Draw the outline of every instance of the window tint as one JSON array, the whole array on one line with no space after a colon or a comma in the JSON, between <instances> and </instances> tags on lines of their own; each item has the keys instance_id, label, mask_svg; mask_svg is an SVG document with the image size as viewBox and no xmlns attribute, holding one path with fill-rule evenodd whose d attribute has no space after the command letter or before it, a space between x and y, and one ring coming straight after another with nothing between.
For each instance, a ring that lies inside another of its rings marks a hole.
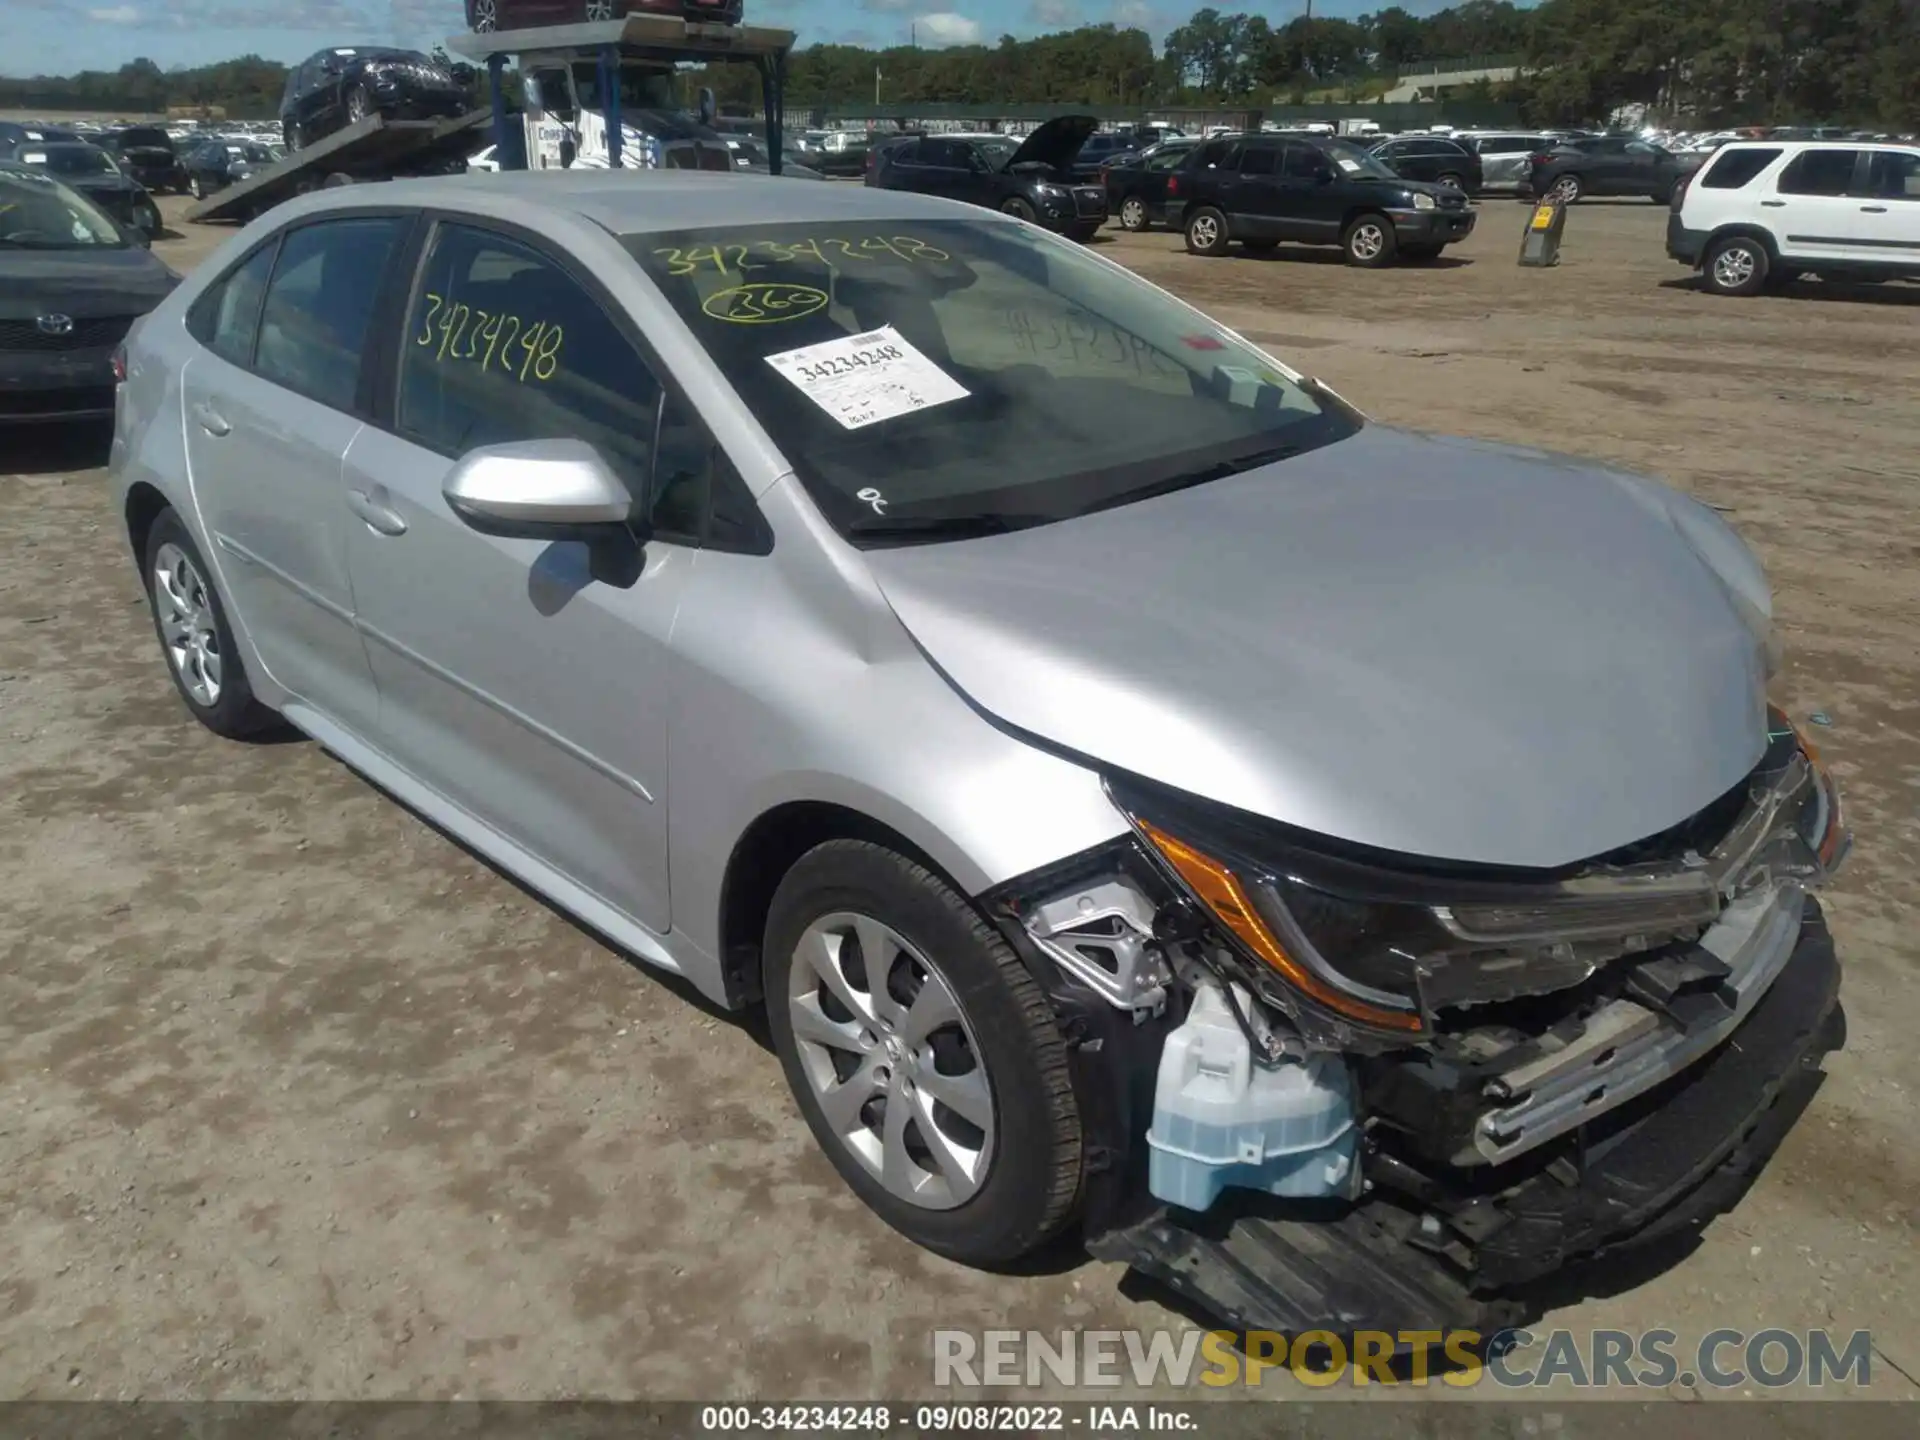
<instances>
[{"instance_id":1,"label":"window tint","mask_svg":"<svg viewBox=\"0 0 1920 1440\"><path fill-rule=\"evenodd\" d=\"M1859 151L1848 149L1809 149L1794 158L1782 173L1777 187L1780 193L1820 196L1840 196L1846 194L1851 184Z\"/></svg>"},{"instance_id":2,"label":"window tint","mask_svg":"<svg viewBox=\"0 0 1920 1440\"><path fill-rule=\"evenodd\" d=\"M269 242L212 287L196 303L189 322L190 333L216 353L236 365L248 366L252 363L255 335L267 282L273 267L277 247Z\"/></svg>"},{"instance_id":3,"label":"window tint","mask_svg":"<svg viewBox=\"0 0 1920 1440\"><path fill-rule=\"evenodd\" d=\"M1162 152L1151 157L1146 163L1148 170L1156 172L1167 172L1178 168L1188 157L1191 151L1184 149L1176 149Z\"/></svg>"},{"instance_id":4,"label":"window tint","mask_svg":"<svg viewBox=\"0 0 1920 1440\"><path fill-rule=\"evenodd\" d=\"M1201 169L1214 168L1220 166L1234 146L1235 142L1224 140L1215 140L1201 145L1194 153L1192 168Z\"/></svg>"},{"instance_id":5,"label":"window tint","mask_svg":"<svg viewBox=\"0 0 1920 1440\"><path fill-rule=\"evenodd\" d=\"M1736 190L1744 187L1777 159L1782 152L1778 147L1723 151L1712 158L1708 168L1699 181L1702 188Z\"/></svg>"},{"instance_id":6,"label":"window tint","mask_svg":"<svg viewBox=\"0 0 1920 1440\"><path fill-rule=\"evenodd\" d=\"M918 163L941 168L967 168L967 147L961 142L938 139L927 139L918 143Z\"/></svg>"},{"instance_id":7,"label":"window tint","mask_svg":"<svg viewBox=\"0 0 1920 1440\"><path fill-rule=\"evenodd\" d=\"M1884 151L1870 152L1866 194L1871 198L1920 201L1920 153Z\"/></svg>"},{"instance_id":8,"label":"window tint","mask_svg":"<svg viewBox=\"0 0 1920 1440\"><path fill-rule=\"evenodd\" d=\"M884 148L883 156L889 163L911 165L922 163L921 152L922 141L910 140Z\"/></svg>"},{"instance_id":9,"label":"window tint","mask_svg":"<svg viewBox=\"0 0 1920 1440\"><path fill-rule=\"evenodd\" d=\"M644 493L654 456L656 417L661 418L661 466L655 518L660 529L688 539L698 535L709 468L706 442L696 423L671 407L661 416L662 388L637 351L588 292L548 258L517 241L469 227L443 224L436 231L412 302L401 362L397 423L402 432L451 457L487 444L574 437L594 445L636 497Z\"/></svg>"},{"instance_id":10,"label":"window tint","mask_svg":"<svg viewBox=\"0 0 1920 1440\"><path fill-rule=\"evenodd\" d=\"M1244 175L1253 176L1273 175L1278 169L1279 154L1273 147L1261 146L1249 146L1243 150L1240 159L1239 172Z\"/></svg>"},{"instance_id":11,"label":"window tint","mask_svg":"<svg viewBox=\"0 0 1920 1440\"><path fill-rule=\"evenodd\" d=\"M1289 145L1286 150L1283 173L1292 178L1316 179L1327 163L1320 151L1313 147L1302 145Z\"/></svg>"},{"instance_id":12,"label":"window tint","mask_svg":"<svg viewBox=\"0 0 1920 1440\"><path fill-rule=\"evenodd\" d=\"M258 374L340 410L353 410L368 325L395 246L406 223L397 217L359 217L308 224L285 235L263 306L254 368Z\"/></svg>"}]
</instances>

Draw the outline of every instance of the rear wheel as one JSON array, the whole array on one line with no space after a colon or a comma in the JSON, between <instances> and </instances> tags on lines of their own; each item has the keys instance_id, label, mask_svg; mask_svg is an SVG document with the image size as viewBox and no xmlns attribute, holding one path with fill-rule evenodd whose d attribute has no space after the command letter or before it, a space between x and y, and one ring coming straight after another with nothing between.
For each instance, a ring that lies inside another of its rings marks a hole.
<instances>
[{"instance_id":1,"label":"rear wheel","mask_svg":"<svg viewBox=\"0 0 1920 1440\"><path fill-rule=\"evenodd\" d=\"M226 738L241 739L278 726L280 717L255 699L221 601L211 582L211 573L179 516L171 508L160 513L149 533L143 573L156 632L177 691L194 717L210 730Z\"/></svg>"},{"instance_id":2,"label":"rear wheel","mask_svg":"<svg viewBox=\"0 0 1920 1440\"><path fill-rule=\"evenodd\" d=\"M1123 229L1129 232L1139 233L1149 229L1151 223L1143 200L1138 197L1129 197L1122 204L1120 211L1120 222Z\"/></svg>"},{"instance_id":3,"label":"rear wheel","mask_svg":"<svg viewBox=\"0 0 1920 1440\"><path fill-rule=\"evenodd\" d=\"M350 123L358 123L374 112L370 95L364 86L355 83L347 92L345 98L345 109Z\"/></svg>"},{"instance_id":4,"label":"rear wheel","mask_svg":"<svg viewBox=\"0 0 1920 1440\"><path fill-rule=\"evenodd\" d=\"M1081 1188L1081 1129L1068 1072L1066 1049L1045 996L1007 943L958 892L912 859L872 843L842 840L819 845L796 862L776 891L765 936L764 981L770 1031L790 1086L816 1139L850 1188L887 1223L922 1245L968 1264L1004 1265L1040 1245L1068 1220Z\"/></svg>"},{"instance_id":5,"label":"rear wheel","mask_svg":"<svg viewBox=\"0 0 1920 1440\"><path fill-rule=\"evenodd\" d=\"M616 0L586 0L586 18L590 21L607 21L615 18Z\"/></svg>"},{"instance_id":6,"label":"rear wheel","mask_svg":"<svg viewBox=\"0 0 1920 1440\"><path fill-rule=\"evenodd\" d=\"M1227 253L1231 241L1225 214L1212 206L1203 206L1192 212L1187 218L1185 226L1186 247L1190 253L1210 257L1217 257Z\"/></svg>"},{"instance_id":7,"label":"rear wheel","mask_svg":"<svg viewBox=\"0 0 1920 1440\"><path fill-rule=\"evenodd\" d=\"M497 28L497 0L468 0L468 12L469 26L473 31L481 33L493 33Z\"/></svg>"},{"instance_id":8,"label":"rear wheel","mask_svg":"<svg viewBox=\"0 0 1920 1440\"><path fill-rule=\"evenodd\" d=\"M1450 186L1465 193L1466 186L1462 176L1456 173L1448 172L1438 176L1438 184Z\"/></svg>"},{"instance_id":9,"label":"rear wheel","mask_svg":"<svg viewBox=\"0 0 1920 1440\"><path fill-rule=\"evenodd\" d=\"M1717 242L1708 252L1703 269L1703 278L1708 289L1717 294L1733 296L1750 296L1758 293L1766 286L1772 260L1766 246L1759 240L1746 236L1735 236Z\"/></svg>"},{"instance_id":10,"label":"rear wheel","mask_svg":"<svg viewBox=\"0 0 1920 1440\"><path fill-rule=\"evenodd\" d=\"M1584 194L1584 187L1580 175L1569 173L1558 177L1548 189L1546 197L1558 199L1568 205L1578 202Z\"/></svg>"},{"instance_id":11,"label":"rear wheel","mask_svg":"<svg viewBox=\"0 0 1920 1440\"><path fill-rule=\"evenodd\" d=\"M1396 251L1396 239L1392 224L1383 214L1367 213L1356 217L1348 226L1343 236L1342 244L1347 263L1364 268L1379 268L1393 263Z\"/></svg>"},{"instance_id":12,"label":"rear wheel","mask_svg":"<svg viewBox=\"0 0 1920 1440\"><path fill-rule=\"evenodd\" d=\"M299 126L291 120L283 122L283 137L286 148L290 154L300 151L303 144L303 137Z\"/></svg>"}]
</instances>

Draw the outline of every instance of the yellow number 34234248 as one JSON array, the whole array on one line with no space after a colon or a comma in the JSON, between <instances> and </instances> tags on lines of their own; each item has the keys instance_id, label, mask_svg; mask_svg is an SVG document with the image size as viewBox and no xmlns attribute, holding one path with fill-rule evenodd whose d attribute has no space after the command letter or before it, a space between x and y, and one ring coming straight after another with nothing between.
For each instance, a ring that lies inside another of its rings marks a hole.
<instances>
[{"instance_id":1,"label":"yellow number 34234248","mask_svg":"<svg viewBox=\"0 0 1920 1440\"><path fill-rule=\"evenodd\" d=\"M512 312L491 313L428 291L419 331L414 338L415 347L431 349L433 362L474 362L484 369L500 369L519 381L551 381L557 372L565 331L558 323L541 321L529 323Z\"/></svg>"}]
</instances>

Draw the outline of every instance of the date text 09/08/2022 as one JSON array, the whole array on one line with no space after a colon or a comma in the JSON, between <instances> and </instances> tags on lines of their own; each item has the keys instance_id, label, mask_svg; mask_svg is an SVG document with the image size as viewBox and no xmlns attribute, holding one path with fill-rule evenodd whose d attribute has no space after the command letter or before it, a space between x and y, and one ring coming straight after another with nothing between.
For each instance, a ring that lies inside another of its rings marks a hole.
<instances>
[{"instance_id":1,"label":"date text 09/08/2022","mask_svg":"<svg viewBox=\"0 0 1920 1440\"><path fill-rule=\"evenodd\" d=\"M845 1432L884 1435L1076 1433L1090 1436L1138 1432L1193 1433L1199 1430L1198 1416L1186 1407L1142 1404L929 1404L891 1406L883 1404L818 1404L762 1405L737 1404L701 1407L699 1420L701 1433L725 1434Z\"/></svg>"}]
</instances>

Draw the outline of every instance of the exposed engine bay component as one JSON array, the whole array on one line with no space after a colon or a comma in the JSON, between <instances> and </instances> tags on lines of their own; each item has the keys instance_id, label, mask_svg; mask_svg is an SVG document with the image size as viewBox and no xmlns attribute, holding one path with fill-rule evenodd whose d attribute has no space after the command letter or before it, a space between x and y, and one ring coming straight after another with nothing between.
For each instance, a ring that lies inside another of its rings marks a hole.
<instances>
[{"instance_id":1,"label":"exposed engine bay component","mask_svg":"<svg viewBox=\"0 0 1920 1440\"><path fill-rule=\"evenodd\" d=\"M1163 1012L1173 975L1155 939L1155 905L1130 878L1116 874L1084 886L1076 886L1030 908L1021 919L1037 947L1115 1006L1135 1013L1137 1019Z\"/></svg>"},{"instance_id":2,"label":"exposed engine bay component","mask_svg":"<svg viewBox=\"0 0 1920 1440\"><path fill-rule=\"evenodd\" d=\"M1354 1089L1345 1057L1319 1051L1277 1064L1256 1063L1245 1018L1258 1003L1242 990L1237 1013L1222 982L1203 972L1195 972L1193 1000L1184 1022L1168 1036L1158 1069L1152 1122L1146 1139L1150 1149L1149 1188L1157 1199L1195 1211L1207 1210L1228 1186L1292 1198L1354 1198L1359 1185Z\"/></svg>"}]
</instances>

